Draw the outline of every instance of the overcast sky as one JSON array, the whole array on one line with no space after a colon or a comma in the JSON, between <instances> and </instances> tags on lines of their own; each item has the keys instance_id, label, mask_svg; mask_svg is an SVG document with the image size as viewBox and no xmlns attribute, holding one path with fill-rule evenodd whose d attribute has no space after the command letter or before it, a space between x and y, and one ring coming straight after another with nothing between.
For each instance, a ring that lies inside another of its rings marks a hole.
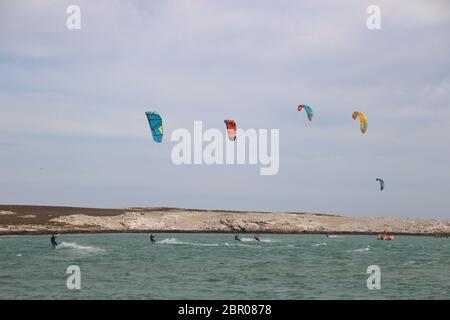
<instances>
[{"instance_id":1,"label":"overcast sky","mask_svg":"<svg viewBox=\"0 0 450 320\"><path fill-rule=\"evenodd\" d=\"M450 218L450 6L448 1L299 1L200 1L12 1L0 0L0 204L39 204L105 207L162 206L220 209L306 211L351 215ZM259 166L173 165L169 153L175 144L170 141L170 133L177 128L193 129L193 120L203 120L205 128L224 128L223 119L234 118L240 128L280 129L280 172L273 176L260 176ZM144 111L157 110L163 116L165 136L162 144L153 143ZM381 7L381 30L368 30L366 9L371 3ZM66 9L72 3L81 7L81 30L68 30ZM364 111L370 120L367 133L363 136L351 115L354 110ZM295 107L300 103L311 105L315 113L312 124ZM376 177L385 179L386 189L380 193Z\"/></svg>"}]
</instances>

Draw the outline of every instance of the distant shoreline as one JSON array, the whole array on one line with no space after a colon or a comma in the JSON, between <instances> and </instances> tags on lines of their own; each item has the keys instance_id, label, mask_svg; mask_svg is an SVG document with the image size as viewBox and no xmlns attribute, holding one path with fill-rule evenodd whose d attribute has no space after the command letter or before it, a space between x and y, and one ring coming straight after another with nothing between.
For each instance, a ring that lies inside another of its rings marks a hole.
<instances>
[{"instance_id":1,"label":"distant shoreline","mask_svg":"<svg viewBox=\"0 0 450 320\"><path fill-rule=\"evenodd\" d=\"M388 234L410 236L439 236L446 237L450 236L450 221L444 221L433 219L394 218L380 217L351 217L313 213L236 211L187 209L175 208L137 208L109 209L70 207L44 206L0 205L0 235L42 235L54 233L65 234L130 233L193 233L292 234L373 235L387 230Z\"/></svg>"},{"instance_id":2,"label":"distant shoreline","mask_svg":"<svg viewBox=\"0 0 450 320\"><path fill-rule=\"evenodd\" d=\"M164 233L165 234L239 234L246 235L260 234L289 235L321 235L325 236L326 234L331 235L359 235L374 236L378 234L377 232L368 233L350 232L329 232L325 233L317 232L272 232L268 231L260 232L221 231L215 231L191 230L187 231L183 230L134 230L136 231L130 230L125 231L123 230L90 230L88 231L78 230L72 231L57 231L59 232L51 231L23 231L7 233L0 232L0 236L23 235L49 235L53 234L68 235L77 235L100 234L147 234L151 233L158 234ZM439 233L399 233L389 232L390 235L401 236L412 236L431 237L446 238L450 237L450 233L445 234Z\"/></svg>"}]
</instances>

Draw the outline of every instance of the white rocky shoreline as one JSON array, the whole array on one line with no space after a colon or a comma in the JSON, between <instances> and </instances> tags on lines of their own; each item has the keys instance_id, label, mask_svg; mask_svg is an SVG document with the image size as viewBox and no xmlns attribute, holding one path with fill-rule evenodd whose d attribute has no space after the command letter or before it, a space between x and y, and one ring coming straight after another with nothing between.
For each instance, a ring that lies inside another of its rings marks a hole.
<instances>
[{"instance_id":1,"label":"white rocky shoreline","mask_svg":"<svg viewBox=\"0 0 450 320\"><path fill-rule=\"evenodd\" d=\"M113 209L113 214L90 212L94 210L109 210L103 209L28 206L25 214L15 213L13 206L8 210L0 210L0 234L4 235L21 234L80 233L150 232L196 232L203 233L207 232L228 233L271 233L290 234L294 233L347 234L373 234L385 231L393 234L416 235L450 235L450 221L444 221L432 219L391 218L383 217L348 217L344 216L309 213L263 212L204 210L180 209L176 208L141 208Z\"/></svg>"}]
</instances>

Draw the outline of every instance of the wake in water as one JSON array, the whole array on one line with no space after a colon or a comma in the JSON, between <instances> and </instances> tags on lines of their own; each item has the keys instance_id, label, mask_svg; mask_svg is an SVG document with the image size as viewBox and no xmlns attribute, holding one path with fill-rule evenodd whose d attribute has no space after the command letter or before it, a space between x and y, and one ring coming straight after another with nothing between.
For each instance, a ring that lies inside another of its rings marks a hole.
<instances>
[{"instance_id":1,"label":"wake in water","mask_svg":"<svg viewBox=\"0 0 450 320\"><path fill-rule=\"evenodd\" d=\"M216 243L206 243L188 242L180 241L175 238L168 238L158 241L156 241L155 244L176 245L181 245L202 246L219 246L222 244ZM239 243L237 240L236 242L231 244L227 242L226 242L222 245L229 246L253 246L249 244ZM251 238L241 238L241 242L248 242L257 243L259 242ZM260 242L272 243L279 242L283 242L269 239L261 239Z\"/></svg>"},{"instance_id":2,"label":"wake in water","mask_svg":"<svg viewBox=\"0 0 450 320\"><path fill-rule=\"evenodd\" d=\"M311 246L316 247L321 246L325 246L328 244L324 242L321 243L314 244Z\"/></svg>"},{"instance_id":3,"label":"wake in water","mask_svg":"<svg viewBox=\"0 0 450 320\"><path fill-rule=\"evenodd\" d=\"M272 243L283 242L283 241L268 239L260 239L260 242ZM256 239L250 238L241 238L241 241L244 242L259 242L255 240Z\"/></svg>"},{"instance_id":4,"label":"wake in water","mask_svg":"<svg viewBox=\"0 0 450 320\"><path fill-rule=\"evenodd\" d=\"M268 239L262 239L259 241L269 243L278 243L283 242L283 241Z\"/></svg>"},{"instance_id":5,"label":"wake in water","mask_svg":"<svg viewBox=\"0 0 450 320\"><path fill-rule=\"evenodd\" d=\"M370 251L370 245L369 245L365 248L361 248L354 250L346 251L349 252L359 252Z\"/></svg>"},{"instance_id":6,"label":"wake in water","mask_svg":"<svg viewBox=\"0 0 450 320\"><path fill-rule=\"evenodd\" d=\"M227 246L234 246L247 247L258 248L258 246L254 246L249 244L235 243L230 244L226 242L224 245Z\"/></svg>"},{"instance_id":7,"label":"wake in water","mask_svg":"<svg viewBox=\"0 0 450 320\"><path fill-rule=\"evenodd\" d=\"M81 251L92 252L102 252L105 250L104 249L92 246L84 246L80 245L75 242L61 242L56 248L57 250L66 249L73 249Z\"/></svg>"},{"instance_id":8,"label":"wake in water","mask_svg":"<svg viewBox=\"0 0 450 320\"><path fill-rule=\"evenodd\" d=\"M156 244L176 245L183 245L202 246L219 246L219 244L217 243L206 244L202 243L195 243L179 241L175 238L169 238L158 241L157 240Z\"/></svg>"}]
</instances>

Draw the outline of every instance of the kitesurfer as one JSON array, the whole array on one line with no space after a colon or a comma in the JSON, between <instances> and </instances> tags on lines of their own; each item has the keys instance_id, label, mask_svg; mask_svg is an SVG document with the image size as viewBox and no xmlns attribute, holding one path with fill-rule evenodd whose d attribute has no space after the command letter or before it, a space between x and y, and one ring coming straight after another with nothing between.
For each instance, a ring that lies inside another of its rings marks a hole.
<instances>
[{"instance_id":1,"label":"kitesurfer","mask_svg":"<svg viewBox=\"0 0 450 320\"><path fill-rule=\"evenodd\" d=\"M234 240L237 241L241 241L240 237L237 233L234 237Z\"/></svg>"},{"instance_id":2,"label":"kitesurfer","mask_svg":"<svg viewBox=\"0 0 450 320\"><path fill-rule=\"evenodd\" d=\"M150 237L149 237L152 244L156 242L155 235L154 234L150 234Z\"/></svg>"},{"instance_id":3,"label":"kitesurfer","mask_svg":"<svg viewBox=\"0 0 450 320\"><path fill-rule=\"evenodd\" d=\"M258 235L254 235L253 238L254 240L260 242L259 236Z\"/></svg>"},{"instance_id":4,"label":"kitesurfer","mask_svg":"<svg viewBox=\"0 0 450 320\"><path fill-rule=\"evenodd\" d=\"M53 248L54 249L56 249L57 245L58 245L56 241L57 236L53 234L52 233L50 241Z\"/></svg>"}]
</instances>

